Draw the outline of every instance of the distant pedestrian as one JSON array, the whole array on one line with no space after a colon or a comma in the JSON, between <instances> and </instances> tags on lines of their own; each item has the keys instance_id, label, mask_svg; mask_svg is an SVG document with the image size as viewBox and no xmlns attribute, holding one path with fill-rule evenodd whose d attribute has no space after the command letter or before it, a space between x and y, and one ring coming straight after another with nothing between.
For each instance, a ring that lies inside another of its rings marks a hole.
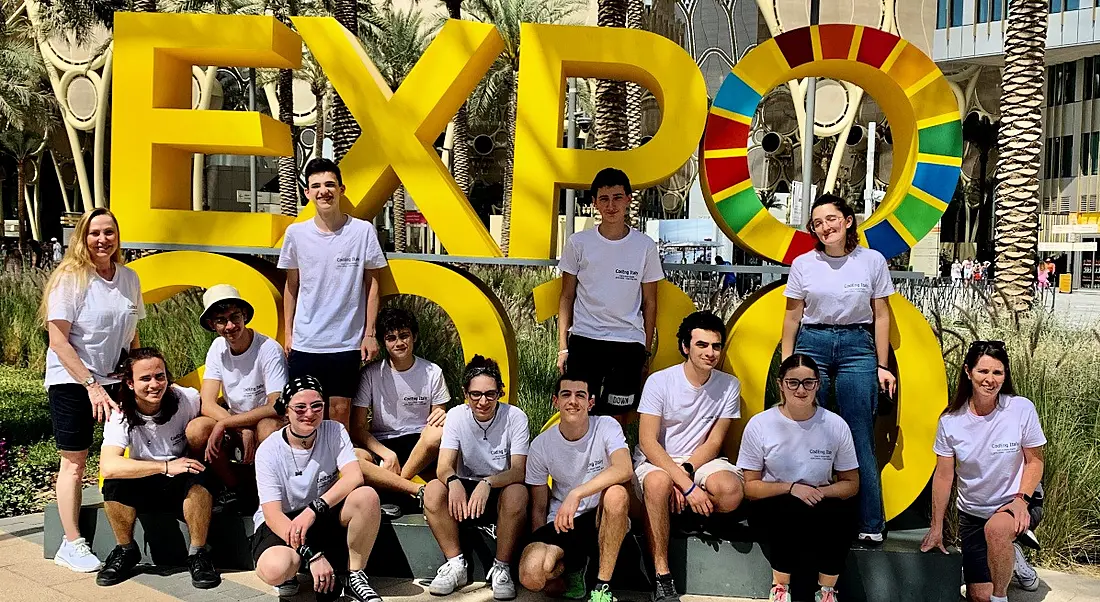
<instances>
[{"instance_id":1,"label":"distant pedestrian","mask_svg":"<svg viewBox=\"0 0 1100 602\"><path fill-rule=\"evenodd\" d=\"M950 275L953 285L957 286L962 283L963 275L963 265L957 258L950 266Z\"/></svg>"}]
</instances>

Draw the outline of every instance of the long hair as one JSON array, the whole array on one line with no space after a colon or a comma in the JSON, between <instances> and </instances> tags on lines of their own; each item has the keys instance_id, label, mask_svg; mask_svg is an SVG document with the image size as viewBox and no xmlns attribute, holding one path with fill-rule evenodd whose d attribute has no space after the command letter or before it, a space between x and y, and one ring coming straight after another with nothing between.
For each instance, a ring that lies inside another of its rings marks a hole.
<instances>
[{"instance_id":1,"label":"long hair","mask_svg":"<svg viewBox=\"0 0 1100 602\"><path fill-rule=\"evenodd\" d=\"M800 353L793 353L779 365L777 378L780 384L780 398L777 405L783 405L785 402L785 398L782 392L782 382L789 371L797 367L805 367L812 370L815 378L819 379L819 387L820 385L820 371L818 365L814 359L808 355ZM813 405L817 406L815 390L812 400Z\"/></svg>"},{"instance_id":2,"label":"long hair","mask_svg":"<svg viewBox=\"0 0 1100 602\"><path fill-rule=\"evenodd\" d=\"M119 243L111 260L120 265L125 263L121 248L121 238L117 219L109 209L100 207L85 213L78 221L70 239L70 243L61 262L52 272L44 288L38 312L40 323L45 327L48 314L48 300L51 293L64 280L74 279L76 296L81 298L95 269L87 243L87 237L91 221L98 216L107 215L113 220Z\"/></svg>"},{"instance_id":3,"label":"long hair","mask_svg":"<svg viewBox=\"0 0 1100 602\"><path fill-rule=\"evenodd\" d=\"M138 411L135 393L128 385L134 381L133 365L137 362L148 359L159 359L164 366L167 382L167 387L162 397L159 411L153 421L158 425L166 424L178 410L179 398L172 386L173 380L163 356L157 349L149 347L144 347L131 350L123 364L122 385L119 389L118 398L119 405L126 420L129 431L145 422Z\"/></svg>"},{"instance_id":4,"label":"long hair","mask_svg":"<svg viewBox=\"0 0 1100 602\"><path fill-rule=\"evenodd\" d=\"M970 346L960 370L955 394L945 410L944 415L954 413L965 407L973 393L973 383L967 369L972 370L983 356L988 356L999 361L1003 364L1005 377L999 393L1009 395L1015 395L1015 390L1012 379L1009 358L1003 343L991 341L974 341Z\"/></svg>"},{"instance_id":5,"label":"long hair","mask_svg":"<svg viewBox=\"0 0 1100 602\"><path fill-rule=\"evenodd\" d=\"M807 224L807 228L816 240L815 247L818 251L825 251L825 244L819 239L816 232L812 226L812 211L820 206L832 204L840 211L844 219L851 218L852 222L851 226L846 228L845 249L845 253L850 253L859 245L857 227L854 210L851 207L843 198L832 194L824 194L813 203L811 210L811 221Z\"/></svg>"}]
</instances>

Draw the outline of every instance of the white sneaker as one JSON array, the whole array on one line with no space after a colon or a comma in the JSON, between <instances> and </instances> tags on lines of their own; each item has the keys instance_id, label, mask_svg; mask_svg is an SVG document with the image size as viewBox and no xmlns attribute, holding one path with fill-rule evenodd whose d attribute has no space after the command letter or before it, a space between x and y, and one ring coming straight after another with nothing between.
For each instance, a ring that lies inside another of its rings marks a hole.
<instances>
[{"instance_id":1,"label":"white sneaker","mask_svg":"<svg viewBox=\"0 0 1100 602\"><path fill-rule=\"evenodd\" d=\"M430 595L443 596L453 593L456 588L462 587L469 584L467 568L467 564L464 560L457 562L449 560L438 569L436 577L432 581L429 587Z\"/></svg>"},{"instance_id":2,"label":"white sneaker","mask_svg":"<svg viewBox=\"0 0 1100 602\"><path fill-rule=\"evenodd\" d=\"M103 564L95 555L86 541L83 537L70 542L63 537L61 545L56 554L54 560L55 564L68 568L75 572L84 573L96 572L102 568Z\"/></svg>"},{"instance_id":3,"label":"white sneaker","mask_svg":"<svg viewBox=\"0 0 1100 602\"><path fill-rule=\"evenodd\" d=\"M884 537L882 533L860 533L858 536L858 540L862 543L870 545L877 545L883 543Z\"/></svg>"},{"instance_id":4,"label":"white sneaker","mask_svg":"<svg viewBox=\"0 0 1100 602\"><path fill-rule=\"evenodd\" d=\"M1036 571L1028 562L1019 543L1014 543L1015 557L1013 579L1022 590L1033 592L1037 590L1039 586L1039 579Z\"/></svg>"},{"instance_id":5,"label":"white sneaker","mask_svg":"<svg viewBox=\"0 0 1100 602\"><path fill-rule=\"evenodd\" d=\"M509 571L508 567L494 563L487 576L487 580L491 586L494 600L501 601L514 600L516 597L516 588Z\"/></svg>"}]
</instances>

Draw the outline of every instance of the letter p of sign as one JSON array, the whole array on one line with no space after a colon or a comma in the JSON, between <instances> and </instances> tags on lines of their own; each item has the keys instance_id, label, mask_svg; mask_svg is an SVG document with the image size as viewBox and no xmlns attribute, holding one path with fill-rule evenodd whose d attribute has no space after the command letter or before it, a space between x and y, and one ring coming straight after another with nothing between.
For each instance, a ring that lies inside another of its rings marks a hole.
<instances>
[{"instance_id":1,"label":"letter p of sign","mask_svg":"<svg viewBox=\"0 0 1100 602\"><path fill-rule=\"evenodd\" d=\"M292 154L289 127L257 112L203 111L192 110L192 65L298 68L301 62L300 37L271 17L186 14L120 13L116 13L114 31L114 78L112 136L111 205L129 241L160 243L272 247L290 222L290 218L275 215L191 210L191 157L193 153L227 153L275 156Z\"/></svg>"}]
</instances>

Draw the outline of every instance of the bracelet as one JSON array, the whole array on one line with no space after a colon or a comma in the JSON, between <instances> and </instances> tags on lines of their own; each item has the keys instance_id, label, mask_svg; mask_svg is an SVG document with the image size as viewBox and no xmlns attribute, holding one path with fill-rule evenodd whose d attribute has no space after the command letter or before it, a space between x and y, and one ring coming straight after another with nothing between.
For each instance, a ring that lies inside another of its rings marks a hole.
<instances>
[{"instance_id":1,"label":"bracelet","mask_svg":"<svg viewBox=\"0 0 1100 602\"><path fill-rule=\"evenodd\" d=\"M686 497L697 488L697 484L693 482L692 486L685 492L682 494Z\"/></svg>"},{"instance_id":2,"label":"bracelet","mask_svg":"<svg viewBox=\"0 0 1100 602\"><path fill-rule=\"evenodd\" d=\"M888 371L888 372L891 371L889 367L880 364L879 363L878 368L881 369Z\"/></svg>"},{"instance_id":3,"label":"bracelet","mask_svg":"<svg viewBox=\"0 0 1100 602\"><path fill-rule=\"evenodd\" d=\"M492 489L492 485L488 479L489 478L482 478L484 479L480 479L479 484L484 483L489 486L490 489Z\"/></svg>"},{"instance_id":4,"label":"bracelet","mask_svg":"<svg viewBox=\"0 0 1100 602\"><path fill-rule=\"evenodd\" d=\"M793 494L793 487L797 484L792 482L790 488L788 492L788 494Z\"/></svg>"},{"instance_id":5,"label":"bracelet","mask_svg":"<svg viewBox=\"0 0 1100 602\"><path fill-rule=\"evenodd\" d=\"M558 355L564 355L569 353L569 351L568 349L564 349L560 351L559 350Z\"/></svg>"},{"instance_id":6,"label":"bracelet","mask_svg":"<svg viewBox=\"0 0 1100 602\"><path fill-rule=\"evenodd\" d=\"M324 557L324 553L325 552L322 551L318 552L310 558L307 562L307 566L310 565L317 560L323 557Z\"/></svg>"},{"instance_id":7,"label":"bracelet","mask_svg":"<svg viewBox=\"0 0 1100 602\"><path fill-rule=\"evenodd\" d=\"M164 475L167 476L168 474L168 464L169 464L167 460L165 460L165 466Z\"/></svg>"}]
</instances>

